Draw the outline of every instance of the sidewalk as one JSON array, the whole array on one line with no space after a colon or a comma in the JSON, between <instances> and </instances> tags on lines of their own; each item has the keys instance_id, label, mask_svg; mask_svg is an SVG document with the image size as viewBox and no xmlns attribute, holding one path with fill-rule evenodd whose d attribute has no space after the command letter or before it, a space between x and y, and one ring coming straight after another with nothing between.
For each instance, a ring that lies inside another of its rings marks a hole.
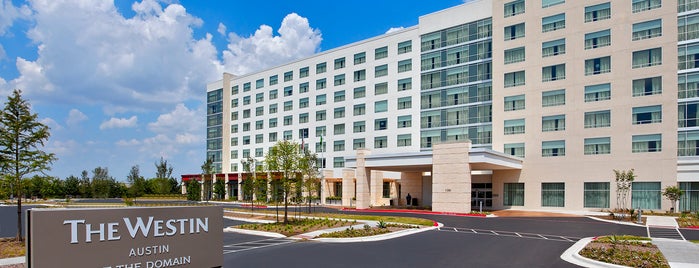
<instances>
[{"instance_id":1,"label":"sidewalk","mask_svg":"<svg viewBox=\"0 0 699 268\"><path fill-rule=\"evenodd\" d=\"M699 245L683 240L659 238L652 238L652 243L656 245L669 262L670 266L674 268L695 267L699 267ZM674 217L662 216L647 216L646 224L648 228L664 228L677 230L679 227Z\"/></svg>"},{"instance_id":2,"label":"sidewalk","mask_svg":"<svg viewBox=\"0 0 699 268\"><path fill-rule=\"evenodd\" d=\"M650 227L669 228L678 228L679 226L676 221L675 218L666 216L646 216L646 226Z\"/></svg>"}]
</instances>

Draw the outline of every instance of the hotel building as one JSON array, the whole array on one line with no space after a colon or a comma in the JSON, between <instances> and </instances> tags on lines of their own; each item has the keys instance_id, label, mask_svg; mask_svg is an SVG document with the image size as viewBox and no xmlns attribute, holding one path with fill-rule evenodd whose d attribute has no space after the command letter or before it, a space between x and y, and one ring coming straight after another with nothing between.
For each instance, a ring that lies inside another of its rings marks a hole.
<instances>
[{"instance_id":1,"label":"hotel building","mask_svg":"<svg viewBox=\"0 0 699 268\"><path fill-rule=\"evenodd\" d=\"M238 190L245 175L241 162L250 156L262 161L268 149L280 140L295 140L319 155L322 160L321 202L332 196L341 197L341 205L365 208L370 206L405 205L409 193L419 206L431 206L434 211L465 212L482 205L484 209L587 210L618 208L614 170L634 170L636 175L626 207L668 211L673 205L660 194L667 186L678 186L686 192L679 203L679 210L699 210L699 49L699 0L618 0L573 1L569 0L477 0L420 17L416 26L343 46L283 65L243 76L224 73L221 80L207 84L207 157L216 163L216 178L228 181L228 198L243 198Z\"/></svg>"}]
</instances>

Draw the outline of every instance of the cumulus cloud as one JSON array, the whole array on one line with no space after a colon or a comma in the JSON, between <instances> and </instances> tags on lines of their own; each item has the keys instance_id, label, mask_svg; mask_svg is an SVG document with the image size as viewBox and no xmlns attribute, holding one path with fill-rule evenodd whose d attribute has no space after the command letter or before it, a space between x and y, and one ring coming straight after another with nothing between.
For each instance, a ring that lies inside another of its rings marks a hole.
<instances>
[{"instance_id":1,"label":"cumulus cloud","mask_svg":"<svg viewBox=\"0 0 699 268\"><path fill-rule=\"evenodd\" d=\"M226 35L227 28L223 23L219 23L217 30L218 33L224 36Z\"/></svg>"},{"instance_id":2,"label":"cumulus cloud","mask_svg":"<svg viewBox=\"0 0 699 268\"><path fill-rule=\"evenodd\" d=\"M139 140L135 139L132 139L128 140L120 140L116 142L116 145L121 146L136 146L141 144L141 142Z\"/></svg>"},{"instance_id":3,"label":"cumulus cloud","mask_svg":"<svg viewBox=\"0 0 699 268\"><path fill-rule=\"evenodd\" d=\"M1 43L0 45L0 61L5 59L6 57L6 53L3 46L2 45Z\"/></svg>"},{"instance_id":4,"label":"cumulus cloud","mask_svg":"<svg viewBox=\"0 0 699 268\"><path fill-rule=\"evenodd\" d=\"M311 55L319 51L320 45L322 39L321 32L317 29L313 29L306 18L302 17L295 13L290 13L283 20L280 27L277 31L278 35L274 35L272 27L265 25L261 25L259 29L252 35L246 38L238 36L234 33L229 34L229 44L223 54L225 70L232 73L240 75L250 73L262 69Z\"/></svg>"},{"instance_id":5,"label":"cumulus cloud","mask_svg":"<svg viewBox=\"0 0 699 268\"><path fill-rule=\"evenodd\" d=\"M31 11L27 5L23 5L18 7L14 6L11 0L0 0L0 36L5 35L7 31L14 23L18 19L27 19L31 15Z\"/></svg>"},{"instance_id":6,"label":"cumulus cloud","mask_svg":"<svg viewBox=\"0 0 699 268\"><path fill-rule=\"evenodd\" d=\"M40 120L41 123L49 127L51 131L52 130L58 130L62 129L62 126L55 121L54 119L50 118L44 118Z\"/></svg>"},{"instance_id":7,"label":"cumulus cloud","mask_svg":"<svg viewBox=\"0 0 699 268\"><path fill-rule=\"evenodd\" d=\"M100 130L110 129L115 128L124 128L135 127L137 124L137 116L133 116L129 118L117 118L113 117L108 120L103 122L100 126Z\"/></svg>"},{"instance_id":8,"label":"cumulus cloud","mask_svg":"<svg viewBox=\"0 0 699 268\"><path fill-rule=\"evenodd\" d=\"M55 154L60 156L61 155L66 155L71 154L77 151L81 146L74 140L68 140L66 141L55 141L49 142L46 148L47 151Z\"/></svg>"},{"instance_id":9,"label":"cumulus cloud","mask_svg":"<svg viewBox=\"0 0 699 268\"><path fill-rule=\"evenodd\" d=\"M399 31L404 29L404 27L400 26L402 27L392 27L388 30L386 31L386 35L387 34Z\"/></svg>"},{"instance_id":10,"label":"cumulus cloud","mask_svg":"<svg viewBox=\"0 0 699 268\"><path fill-rule=\"evenodd\" d=\"M66 124L70 126L73 126L79 124L79 123L88 119L88 117L78 109L71 109L69 112L68 118L66 120Z\"/></svg>"},{"instance_id":11,"label":"cumulus cloud","mask_svg":"<svg viewBox=\"0 0 699 268\"><path fill-rule=\"evenodd\" d=\"M56 102L102 105L108 111L124 111L156 107L160 104L174 104L199 96L202 86L220 75L222 68L210 35L198 40L193 38L193 29L202 25L202 20L189 14L181 4L162 4L155 0L143 0L132 5L135 16L127 18L120 14L112 1L35 0L31 2L34 25L26 35L39 47L37 60L18 58L16 63L20 76L8 82L10 88L21 88L34 99Z\"/></svg>"}]
</instances>

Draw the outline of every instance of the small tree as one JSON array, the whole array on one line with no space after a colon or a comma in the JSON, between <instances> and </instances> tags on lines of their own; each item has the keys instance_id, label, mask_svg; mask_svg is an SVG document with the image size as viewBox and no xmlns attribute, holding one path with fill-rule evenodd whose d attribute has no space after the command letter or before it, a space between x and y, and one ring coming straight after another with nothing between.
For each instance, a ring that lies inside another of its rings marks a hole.
<instances>
[{"instance_id":1,"label":"small tree","mask_svg":"<svg viewBox=\"0 0 699 268\"><path fill-rule=\"evenodd\" d=\"M139 197L145 194L147 190L147 186L146 181L140 174L140 169L138 165L130 167L132 168L127 176L127 180L130 184L130 187L128 191L131 197Z\"/></svg>"},{"instance_id":2,"label":"small tree","mask_svg":"<svg viewBox=\"0 0 699 268\"><path fill-rule=\"evenodd\" d=\"M286 140L282 140L269 149L269 151L265 158L268 169L272 172L276 172L281 173L280 183L283 191L284 211L284 224L288 223L288 203L291 190L296 181L298 172L300 174L299 166L299 162L302 157L300 153L299 146L297 143Z\"/></svg>"},{"instance_id":3,"label":"small tree","mask_svg":"<svg viewBox=\"0 0 699 268\"><path fill-rule=\"evenodd\" d=\"M250 205L251 209L251 213L254 212L254 195L256 187L256 173L254 172L256 168L256 161L253 157L249 156L242 161L243 168L247 175L243 177L242 186L243 195L244 199L249 197L251 203Z\"/></svg>"},{"instance_id":4,"label":"small tree","mask_svg":"<svg viewBox=\"0 0 699 268\"><path fill-rule=\"evenodd\" d=\"M303 177L302 178L302 185L303 189L307 192L308 212L309 213L311 212L312 196L317 192L320 180L319 178L319 169L317 163L318 158L317 154L304 149L302 153L302 157L299 162L299 168Z\"/></svg>"},{"instance_id":5,"label":"small tree","mask_svg":"<svg viewBox=\"0 0 699 268\"><path fill-rule=\"evenodd\" d=\"M206 160L201 167L202 171L201 177L203 182L204 196L205 201L208 201L210 199L213 188L213 177L214 169L213 160L211 159L206 159Z\"/></svg>"},{"instance_id":6,"label":"small tree","mask_svg":"<svg viewBox=\"0 0 699 268\"><path fill-rule=\"evenodd\" d=\"M201 185L195 178L191 178L190 180L186 182L187 198L187 200L192 201L200 201L201 199Z\"/></svg>"},{"instance_id":7,"label":"small tree","mask_svg":"<svg viewBox=\"0 0 699 268\"><path fill-rule=\"evenodd\" d=\"M627 210L627 200L628 194L631 189L632 183L636 177L634 173L634 168L627 171L613 170L615 174L615 178L617 189L617 208L623 211Z\"/></svg>"},{"instance_id":8,"label":"small tree","mask_svg":"<svg viewBox=\"0 0 699 268\"><path fill-rule=\"evenodd\" d=\"M21 205L22 189L22 181L25 176L36 173L44 173L49 170L51 163L57 159L53 153L47 153L41 150L50 136L49 127L38 121L38 115L31 112L30 104L26 100L22 98L20 90L15 90L8 97L5 106L0 115L0 162L3 173L11 179L15 185L14 190L16 191L18 199L17 213L17 242L23 239L22 234L21 217L22 209Z\"/></svg>"},{"instance_id":9,"label":"small tree","mask_svg":"<svg viewBox=\"0 0 699 268\"><path fill-rule=\"evenodd\" d=\"M221 200L225 198L225 188L226 186L224 180L218 179L214 184L213 189L214 187L214 195L215 193L217 199Z\"/></svg>"},{"instance_id":10,"label":"small tree","mask_svg":"<svg viewBox=\"0 0 699 268\"><path fill-rule=\"evenodd\" d=\"M677 202L681 197L684 193L685 192L678 187L676 186L667 186L663 191L662 195L668 199L672 202L671 210L674 211L675 206Z\"/></svg>"}]
</instances>

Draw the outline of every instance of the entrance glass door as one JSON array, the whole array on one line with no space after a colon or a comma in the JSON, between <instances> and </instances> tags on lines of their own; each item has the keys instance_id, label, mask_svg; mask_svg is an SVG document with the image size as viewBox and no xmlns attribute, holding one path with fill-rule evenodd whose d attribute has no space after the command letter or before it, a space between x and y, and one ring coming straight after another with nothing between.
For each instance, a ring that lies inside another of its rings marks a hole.
<instances>
[{"instance_id":1,"label":"entrance glass door","mask_svg":"<svg viewBox=\"0 0 699 268\"><path fill-rule=\"evenodd\" d=\"M478 210L481 203L482 202L484 209L490 209L492 206L492 183L472 183L471 188L472 188L471 199L471 210Z\"/></svg>"}]
</instances>

